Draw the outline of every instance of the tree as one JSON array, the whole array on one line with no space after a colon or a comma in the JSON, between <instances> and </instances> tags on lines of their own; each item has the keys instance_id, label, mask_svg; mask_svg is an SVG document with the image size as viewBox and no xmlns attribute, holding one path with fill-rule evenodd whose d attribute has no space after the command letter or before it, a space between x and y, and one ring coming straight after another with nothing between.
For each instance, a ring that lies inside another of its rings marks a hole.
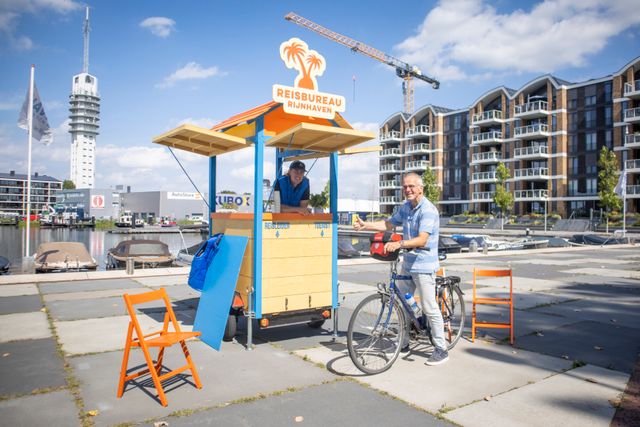
<instances>
[{"instance_id":1,"label":"tree","mask_svg":"<svg viewBox=\"0 0 640 427\"><path fill-rule=\"evenodd\" d=\"M494 202L499 207L501 214L501 230L504 226L504 215L514 206L514 197L510 192L506 190L505 185L506 180L510 178L510 173L508 168L501 162L496 169L496 175L497 179L496 188L494 196Z\"/></svg>"},{"instance_id":2,"label":"tree","mask_svg":"<svg viewBox=\"0 0 640 427\"><path fill-rule=\"evenodd\" d=\"M613 151L609 150L606 146L603 146L599 156L598 165L600 169L598 176L598 182L600 205L605 209L606 227L608 233L609 218L612 210L620 210L622 207L622 201L614 190L619 176L618 161Z\"/></svg>"},{"instance_id":3,"label":"tree","mask_svg":"<svg viewBox=\"0 0 640 427\"><path fill-rule=\"evenodd\" d=\"M329 206L330 198L330 189L329 182L327 182L322 192L318 194L310 194L309 205L312 207L326 208Z\"/></svg>"},{"instance_id":4,"label":"tree","mask_svg":"<svg viewBox=\"0 0 640 427\"><path fill-rule=\"evenodd\" d=\"M61 187L65 190L70 189L76 189L76 187L73 181L69 180L64 180L63 183L63 187Z\"/></svg>"},{"instance_id":5,"label":"tree","mask_svg":"<svg viewBox=\"0 0 640 427\"><path fill-rule=\"evenodd\" d=\"M440 199L440 193L441 191L437 184L437 178L435 173L432 169L428 168L422 175L422 180L424 188L424 196L435 205Z\"/></svg>"}]
</instances>

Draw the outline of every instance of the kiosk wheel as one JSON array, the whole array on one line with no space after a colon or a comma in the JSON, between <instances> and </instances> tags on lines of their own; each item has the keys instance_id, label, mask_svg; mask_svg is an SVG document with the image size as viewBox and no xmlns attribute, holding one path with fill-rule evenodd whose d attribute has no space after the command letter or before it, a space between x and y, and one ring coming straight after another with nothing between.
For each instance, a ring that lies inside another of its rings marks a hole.
<instances>
[{"instance_id":1,"label":"kiosk wheel","mask_svg":"<svg viewBox=\"0 0 640 427\"><path fill-rule=\"evenodd\" d=\"M236 334L237 328L237 323L238 319L236 315L232 314L229 314L225 328L224 334L223 337L223 341L232 341Z\"/></svg>"}]
</instances>

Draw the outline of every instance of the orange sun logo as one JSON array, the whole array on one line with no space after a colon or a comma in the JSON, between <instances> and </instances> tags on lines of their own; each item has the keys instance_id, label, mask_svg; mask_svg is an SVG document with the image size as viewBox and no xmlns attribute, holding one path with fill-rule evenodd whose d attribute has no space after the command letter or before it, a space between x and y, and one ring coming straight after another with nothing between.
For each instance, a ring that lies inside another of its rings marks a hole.
<instances>
[{"instance_id":1,"label":"orange sun logo","mask_svg":"<svg viewBox=\"0 0 640 427\"><path fill-rule=\"evenodd\" d=\"M282 59L288 68L297 70L299 74L296 78L294 85L299 88L317 91L318 87L316 77L323 75L326 67L326 63L324 57L314 50L310 50L305 42L297 38L292 38L280 45L280 54Z\"/></svg>"}]
</instances>

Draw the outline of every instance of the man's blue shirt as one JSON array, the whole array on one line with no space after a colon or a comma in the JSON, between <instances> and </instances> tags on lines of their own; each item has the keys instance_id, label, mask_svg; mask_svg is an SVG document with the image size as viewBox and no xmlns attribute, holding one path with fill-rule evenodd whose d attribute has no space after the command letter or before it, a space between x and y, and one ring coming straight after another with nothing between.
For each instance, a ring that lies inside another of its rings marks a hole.
<instances>
[{"instance_id":1,"label":"man's blue shirt","mask_svg":"<svg viewBox=\"0 0 640 427\"><path fill-rule=\"evenodd\" d=\"M439 229L439 214L435 206L423 196L417 206L413 208L410 201L405 202L388 221L395 226L402 225L403 229L403 239L408 240L418 237L420 232L425 232L429 234L429 238L424 248L415 248L412 252L407 252L404 256L405 269L413 273L435 273L439 268L438 251Z\"/></svg>"},{"instance_id":2,"label":"man's blue shirt","mask_svg":"<svg viewBox=\"0 0 640 427\"><path fill-rule=\"evenodd\" d=\"M309 200L310 187L308 178L304 177L300 184L294 188L288 175L284 175L276 180L274 191L280 191L281 203L288 206L299 207L301 201Z\"/></svg>"}]
</instances>

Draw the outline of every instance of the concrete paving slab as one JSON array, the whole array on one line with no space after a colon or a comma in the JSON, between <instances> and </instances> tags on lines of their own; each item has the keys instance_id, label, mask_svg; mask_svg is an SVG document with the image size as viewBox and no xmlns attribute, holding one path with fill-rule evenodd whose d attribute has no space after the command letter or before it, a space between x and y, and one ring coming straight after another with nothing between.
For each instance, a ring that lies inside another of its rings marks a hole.
<instances>
[{"instance_id":1,"label":"concrete paving slab","mask_svg":"<svg viewBox=\"0 0 640 427\"><path fill-rule=\"evenodd\" d=\"M21 427L45 426L56 427L65 427L80 426L77 407L75 405L72 395L65 390L30 396L25 396L20 398L0 401L0 418L4 426Z\"/></svg>"},{"instance_id":2,"label":"concrete paving slab","mask_svg":"<svg viewBox=\"0 0 640 427\"><path fill-rule=\"evenodd\" d=\"M184 286L174 286L164 287L171 300L179 300L183 301L188 300L199 300L201 293L186 285ZM195 309L197 306L197 301L192 301L192 305ZM158 289L161 287L154 287L151 289Z\"/></svg>"},{"instance_id":3,"label":"concrete paving slab","mask_svg":"<svg viewBox=\"0 0 640 427\"><path fill-rule=\"evenodd\" d=\"M344 281L339 281L339 293L342 294L358 293L375 291L377 288L374 286L363 284Z\"/></svg>"},{"instance_id":4,"label":"concrete paving slab","mask_svg":"<svg viewBox=\"0 0 640 427\"><path fill-rule=\"evenodd\" d=\"M53 322L63 349L68 354L82 354L122 349L124 347L130 316L123 316L109 317L97 319L89 319L66 321L59 321ZM157 312L152 315L139 315L138 319L145 334L161 329L163 319ZM194 312L186 312L182 313L176 312L177 317L183 331L191 331L194 318Z\"/></svg>"},{"instance_id":5,"label":"concrete paving slab","mask_svg":"<svg viewBox=\"0 0 640 427\"><path fill-rule=\"evenodd\" d=\"M540 313L532 313L527 310L514 310L514 319L515 325L514 330L515 344L518 345L520 338L535 333L555 329L561 326L567 325L575 322L576 320L554 315L547 315ZM508 322L509 318L508 308L501 306L487 306L479 307L477 317L479 321L492 322ZM506 340L509 336L509 329L489 329L479 328L476 332L477 337L493 341ZM471 322L471 306L469 305L468 317L466 322L465 335L470 338L471 334L470 324Z\"/></svg>"},{"instance_id":6,"label":"concrete paving slab","mask_svg":"<svg viewBox=\"0 0 640 427\"><path fill-rule=\"evenodd\" d=\"M144 286L157 288L158 287L172 286L179 285L183 285L187 286L188 275L172 275L170 276L166 276L144 277L136 278L135 280Z\"/></svg>"},{"instance_id":7,"label":"concrete paving slab","mask_svg":"<svg viewBox=\"0 0 640 427\"><path fill-rule=\"evenodd\" d=\"M5 297L25 295L38 295L38 290L36 284L18 284L16 285L0 285L0 297Z\"/></svg>"},{"instance_id":8,"label":"concrete paving slab","mask_svg":"<svg viewBox=\"0 0 640 427\"><path fill-rule=\"evenodd\" d=\"M468 404L489 395L495 395L540 380L570 367L572 362L561 359L521 350L516 350L509 346L498 345L477 341L474 345L462 339L450 353L450 360L446 365L435 367L424 366L424 363L431 351L430 347L421 346L415 347L406 356L400 357L390 369L382 374L367 376L358 371L350 360L345 344L341 342L333 345L298 351L295 353L307 357L311 360L326 365L329 370L338 374L354 376L357 380L430 412L436 412L442 409Z\"/></svg>"},{"instance_id":9,"label":"concrete paving slab","mask_svg":"<svg viewBox=\"0 0 640 427\"><path fill-rule=\"evenodd\" d=\"M543 305L551 304L555 304L569 300L569 298L561 295L545 293L543 292L530 292L519 290L514 290L513 295L515 309L527 309ZM478 287L476 291L478 297L487 298L503 298L508 297L508 287L504 288L488 287ZM465 302L471 307L473 296L472 292L466 292L464 295Z\"/></svg>"},{"instance_id":10,"label":"concrete paving slab","mask_svg":"<svg viewBox=\"0 0 640 427\"><path fill-rule=\"evenodd\" d=\"M103 280L87 280L83 281L61 282L47 283L39 285L40 289L43 294L47 294L71 292L77 292L98 290L119 289L139 288L141 284L131 279L107 279Z\"/></svg>"},{"instance_id":11,"label":"concrete paving slab","mask_svg":"<svg viewBox=\"0 0 640 427\"><path fill-rule=\"evenodd\" d=\"M14 395L28 393L38 389L58 387L66 385L62 359L58 356L55 340L51 338L15 341L8 343L0 343L0 384L0 395Z\"/></svg>"},{"instance_id":12,"label":"concrete paving slab","mask_svg":"<svg viewBox=\"0 0 640 427\"><path fill-rule=\"evenodd\" d=\"M632 270L627 270L607 268L582 268L576 269L563 270L564 273L580 274L581 275L586 274L600 276L617 278L640 279L640 271Z\"/></svg>"},{"instance_id":13,"label":"concrete paving slab","mask_svg":"<svg viewBox=\"0 0 640 427\"><path fill-rule=\"evenodd\" d=\"M91 299L64 301L53 301L46 304L52 316L55 321L74 320L118 316L125 315L127 312L124 300L122 296L117 297L97 298ZM144 304L136 305L136 310L140 313L148 313L156 311L165 311L164 303L160 301L153 301Z\"/></svg>"},{"instance_id":14,"label":"concrete paving slab","mask_svg":"<svg viewBox=\"0 0 640 427\"><path fill-rule=\"evenodd\" d=\"M23 295L21 296L4 297L0 298L0 315L15 313L21 313L39 311L43 306L39 295Z\"/></svg>"},{"instance_id":15,"label":"concrete paving slab","mask_svg":"<svg viewBox=\"0 0 640 427\"><path fill-rule=\"evenodd\" d=\"M36 312L9 314L0 316L0 342L5 342L17 340L22 340L47 338L52 336L46 314L43 312L40 311Z\"/></svg>"},{"instance_id":16,"label":"concrete paving slab","mask_svg":"<svg viewBox=\"0 0 640 427\"><path fill-rule=\"evenodd\" d=\"M341 426L346 424L369 426L379 425L400 426L449 426L449 423L392 398L353 382L340 381L332 383L309 387L302 390L269 397L251 402L235 404L220 408L208 410L184 417L170 417L165 419L171 427L190 426L212 426L210 425L277 427L297 424L312 427ZM154 423L148 423L147 427L153 427Z\"/></svg>"},{"instance_id":17,"label":"concrete paving slab","mask_svg":"<svg viewBox=\"0 0 640 427\"><path fill-rule=\"evenodd\" d=\"M561 295L571 299L577 299L600 300L604 299L619 302L638 304L640 303L640 282L635 281L628 279L605 279L595 276L579 276L573 281L555 289L546 291L546 293Z\"/></svg>"},{"instance_id":18,"label":"concrete paving slab","mask_svg":"<svg viewBox=\"0 0 640 427\"><path fill-rule=\"evenodd\" d=\"M546 427L553 425L561 425L565 427L602 426L609 426L616 409L609 402L616 400L619 394L623 392L629 376L618 372L589 365L568 371L493 397L489 401L482 400L444 414L444 417L464 426L503 426L508 427L519 425Z\"/></svg>"},{"instance_id":19,"label":"concrete paving slab","mask_svg":"<svg viewBox=\"0 0 640 427\"><path fill-rule=\"evenodd\" d=\"M620 303L612 299L601 299L597 300L582 300L565 302L560 304L532 309L532 311L560 316L573 319L582 320L591 320L606 324L631 327L632 328L640 329L640 310L637 304Z\"/></svg>"},{"instance_id":20,"label":"concrete paving slab","mask_svg":"<svg viewBox=\"0 0 640 427\"><path fill-rule=\"evenodd\" d=\"M640 348L640 329L631 328L592 321L582 321L544 331L541 336L537 335L526 336L518 339L516 343L518 347L559 357L564 357L570 360L577 360L602 367L628 373L632 371Z\"/></svg>"},{"instance_id":21,"label":"concrete paving slab","mask_svg":"<svg viewBox=\"0 0 640 427\"><path fill-rule=\"evenodd\" d=\"M576 258L564 258L560 259L555 257L550 259L540 258L534 258L511 261L515 264L525 264L548 265L578 265L593 266L622 265L632 264L636 262L631 259L620 259L600 257L601 258L584 258L580 257Z\"/></svg>"},{"instance_id":22,"label":"concrete paving slab","mask_svg":"<svg viewBox=\"0 0 640 427\"><path fill-rule=\"evenodd\" d=\"M189 341L188 346L204 388L200 391L183 379L165 381L165 391L169 405L166 409L153 397L157 396L150 379L144 376L135 383L129 382L121 399L116 398L118 375L123 352L110 352L72 358L70 362L80 382L80 388L86 411L95 409L100 412L94 419L96 426L112 425L129 421L140 421L153 417L165 417L174 411L215 406L238 399L281 391L291 387L298 388L322 383L334 378L330 373L283 351L268 345L258 346L252 351L247 351L240 345L233 343L223 343L219 353L200 341ZM165 367L174 368L184 365L184 357L178 346L165 353ZM130 369L142 364L143 359L140 350L131 353ZM190 375L185 378L190 381Z\"/></svg>"},{"instance_id":23,"label":"concrete paving slab","mask_svg":"<svg viewBox=\"0 0 640 427\"><path fill-rule=\"evenodd\" d=\"M123 288L103 290L86 291L76 292L56 293L43 295L43 298L46 303L54 301L69 301L96 298L101 298L117 296L122 297L123 293L136 294L150 291L150 289L145 287L140 287L138 288Z\"/></svg>"}]
</instances>

